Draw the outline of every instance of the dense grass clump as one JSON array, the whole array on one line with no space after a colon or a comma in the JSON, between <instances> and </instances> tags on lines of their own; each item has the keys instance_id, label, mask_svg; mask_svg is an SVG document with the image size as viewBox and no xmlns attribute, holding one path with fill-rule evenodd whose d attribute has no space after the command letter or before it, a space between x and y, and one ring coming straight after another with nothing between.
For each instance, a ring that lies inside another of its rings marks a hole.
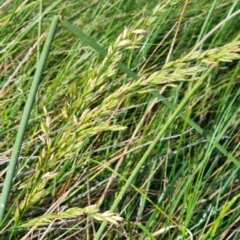
<instances>
[{"instance_id":1,"label":"dense grass clump","mask_svg":"<svg viewBox=\"0 0 240 240\"><path fill-rule=\"evenodd\" d=\"M240 127L239 115L240 97L240 42L239 37L240 1L183 1L179 0L157 1L97 1L87 2L82 0L34 1L9 1L0 6L0 79L0 151L1 191L6 182L8 165L13 154L15 141L33 79L41 64L42 52L47 51L46 64L41 73L41 79L22 144L14 176L0 230L0 239L180 239L194 239L212 240L239 239L240 207L239 181L240 177L239 145ZM58 25L50 50L43 47L47 37L52 20Z\"/></svg>"}]
</instances>

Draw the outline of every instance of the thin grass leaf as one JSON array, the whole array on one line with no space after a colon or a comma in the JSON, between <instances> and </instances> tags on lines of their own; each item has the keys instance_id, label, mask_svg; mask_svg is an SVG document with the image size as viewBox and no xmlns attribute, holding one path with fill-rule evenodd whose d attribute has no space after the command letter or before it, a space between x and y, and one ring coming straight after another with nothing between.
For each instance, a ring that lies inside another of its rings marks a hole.
<instances>
[{"instance_id":1,"label":"thin grass leaf","mask_svg":"<svg viewBox=\"0 0 240 240\"><path fill-rule=\"evenodd\" d=\"M58 18L59 17L55 16L52 21L50 28L49 33L44 46L34 77L30 91L28 97L23 113L19 127L13 150L10 161L6 177L4 183L2 194L0 200L0 222L2 222L4 215L5 210L12 183L18 158L21 148L24 136L27 126L31 111L35 98L40 82L41 78L50 49L55 33L57 29L58 22Z\"/></svg>"}]
</instances>

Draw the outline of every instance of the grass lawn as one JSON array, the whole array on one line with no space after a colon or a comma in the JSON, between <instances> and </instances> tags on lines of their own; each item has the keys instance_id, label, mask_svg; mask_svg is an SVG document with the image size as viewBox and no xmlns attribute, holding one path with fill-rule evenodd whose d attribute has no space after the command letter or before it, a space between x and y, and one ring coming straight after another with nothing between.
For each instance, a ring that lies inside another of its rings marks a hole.
<instances>
[{"instance_id":1,"label":"grass lawn","mask_svg":"<svg viewBox=\"0 0 240 240\"><path fill-rule=\"evenodd\" d=\"M92 0L61 0L49 1L7 0L0 4L0 189L0 239L65 239L98 240L102 239L177 240L240 240L240 49L240 2L236 0L184 0L137 0Z\"/></svg>"}]
</instances>

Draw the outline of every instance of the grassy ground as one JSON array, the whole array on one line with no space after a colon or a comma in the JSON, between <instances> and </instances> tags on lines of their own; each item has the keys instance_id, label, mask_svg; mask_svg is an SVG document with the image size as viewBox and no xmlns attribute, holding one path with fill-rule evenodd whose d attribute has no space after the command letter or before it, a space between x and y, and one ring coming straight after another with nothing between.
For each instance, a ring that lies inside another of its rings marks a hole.
<instances>
[{"instance_id":1,"label":"grassy ground","mask_svg":"<svg viewBox=\"0 0 240 240\"><path fill-rule=\"evenodd\" d=\"M239 39L240 5L238 1L207 0L195 1L166 1L156 0L148 2L141 0L96 1L70 0L43 1L7 1L0 8L0 139L0 164L2 189L20 122L41 51L54 15L60 15L80 29L107 51L104 57L96 49L77 37L67 28L65 20L60 22L47 61L31 114L20 155L0 232L1 239L178 239L235 240L240 239L239 141L240 71L239 61L240 44Z\"/></svg>"}]
</instances>

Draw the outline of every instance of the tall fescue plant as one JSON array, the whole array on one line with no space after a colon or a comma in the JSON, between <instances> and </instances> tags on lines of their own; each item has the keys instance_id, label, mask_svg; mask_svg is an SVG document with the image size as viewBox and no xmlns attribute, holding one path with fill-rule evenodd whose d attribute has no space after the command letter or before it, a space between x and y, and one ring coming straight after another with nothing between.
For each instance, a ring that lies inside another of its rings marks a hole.
<instances>
[{"instance_id":1,"label":"tall fescue plant","mask_svg":"<svg viewBox=\"0 0 240 240\"><path fill-rule=\"evenodd\" d=\"M1 45L1 60L4 76L1 88L2 149L1 159L7 164L29 87L38 57L36 49L41 50L41 42L45 37L53 13L58 14L61 25L56 33L32 112L18 162L18 166L2 226L1 236L6 238L41 239L119 239L224 239L228 237L237 238L238 207L239 143L239 87L239 37L234 29L230 28L239 18L238 1L223 3L216 0L211 3L202 0L200 12L198 3L184 1L166 1L160 4L153 0L151 4L119 1L111 2L95 1L86 6L83 1L66 1L6 4L2 6L0 18L4 35ZM2 181L5 181L6 166L2 165ZM34 30L38 23L38 31Z\"/></svg>"}]
</instances>

